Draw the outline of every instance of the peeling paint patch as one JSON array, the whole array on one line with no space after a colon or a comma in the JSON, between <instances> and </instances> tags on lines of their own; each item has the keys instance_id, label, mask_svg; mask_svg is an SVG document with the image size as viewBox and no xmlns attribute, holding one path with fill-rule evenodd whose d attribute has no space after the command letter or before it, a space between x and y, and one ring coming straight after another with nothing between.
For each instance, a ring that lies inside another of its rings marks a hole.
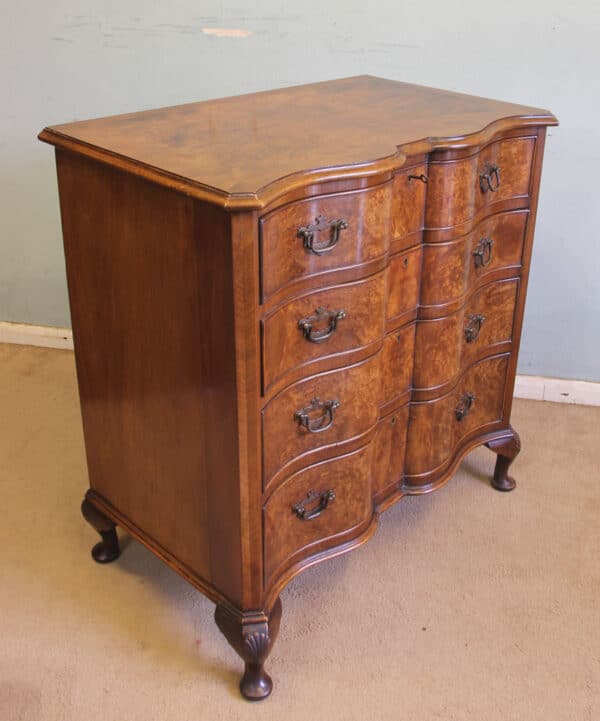
<instances>
[{"instance_id":1,"label":"peeling paint patch","mask_svg":"<svg viewBox=\"0 0 600 721\"><path fill-rule=\"evenodd\" d=\"M249 36L253 34L250 30L230 28L202 28L202 31L204 34L211 35L218 37L235 37L244 38Z\"/></svg>"}]
</instances>

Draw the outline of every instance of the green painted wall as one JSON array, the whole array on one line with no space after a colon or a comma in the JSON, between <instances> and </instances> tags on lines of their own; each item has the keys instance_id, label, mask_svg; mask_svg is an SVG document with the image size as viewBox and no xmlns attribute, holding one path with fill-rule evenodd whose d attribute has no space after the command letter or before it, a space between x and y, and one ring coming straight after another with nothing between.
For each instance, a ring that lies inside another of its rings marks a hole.
<instances>
[{"instance_id":1,"label":"green painted wall","mask_svg":"<svg viewBox=\"0 0 600 721\"><path fill-rule=\"evenodd\" d=\"M422 0L366 3L362 0L285 2L273 0L241 0L230 6L222 2L127 0L120 1L56 0L51 3L29 2L5 4L1 12L3 40L0 50L0 76L5 100L0 120L0 319L27 323L68 326L69 321L53 153L35 137L44 125L364 73L549 108L560 118L561 127L549 131L533 263L519 371L525 373L600 381L600 251L594 222L600 162L600 105L597 30L600 25L600 5L592 1L508 0L496 5L475 0L452 3ZM222 38L203 31L218 28L249 30L247 37Z\"/></svg>"}]
</instances>

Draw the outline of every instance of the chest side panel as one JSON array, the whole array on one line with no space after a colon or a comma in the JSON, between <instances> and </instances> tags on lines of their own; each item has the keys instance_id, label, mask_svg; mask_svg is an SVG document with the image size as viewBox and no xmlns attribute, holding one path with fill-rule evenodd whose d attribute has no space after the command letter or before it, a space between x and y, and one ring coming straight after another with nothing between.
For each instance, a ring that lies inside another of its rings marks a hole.
<instances>
[{"instance_id":1,"label":"chest side panel","mask_svg":"<svg viewBox=\"0 0 600 721\"><path fill-rule=\"evenodd\" d=\"M238 598L240 582L238 485L231 247L227 214L219 209L78 156L57 151L57 158L64 240L78 376L90 483L95 492L138 530L144 540L229 597Z\"/></svg>"}]
</instances>

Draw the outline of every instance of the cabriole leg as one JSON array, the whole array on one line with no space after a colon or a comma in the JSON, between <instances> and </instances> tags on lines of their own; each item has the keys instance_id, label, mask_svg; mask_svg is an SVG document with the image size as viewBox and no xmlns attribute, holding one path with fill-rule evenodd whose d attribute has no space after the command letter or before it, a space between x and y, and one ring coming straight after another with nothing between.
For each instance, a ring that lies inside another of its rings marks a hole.
<instances>
[{"instance_id":1,"label":"cabriole leg","mask_svg":"<svg viewBox=\"0 0 600 721\"><path fill-rule=\"evenodd\" d=\"M512 477L508 476L508 471L509 467L518 454L521 448L520 438L515 431L511 428L511 435L486 443L486 446L497 454L497 458L493 478L491 483L494 488L500 491L507 492L512 490L516 487L516 482Z\"/></svg>"},{"instance_id":2,"label":"cabriole leg","mask_svg":"<svg viewBox=\"0 0 600 721\"><path fill-rule=\"evenodd\" d=\"M280 599L278 598L269 616L259 612L249 613L241 613L223 605L217 605L215 612L215 620L218 627L229 643L245 663L245 670L240 683L240 691L246 699L254 701L264 699L271 693L273 686L272 678L264 671L264 663L273 645L278 633L282 608Z\"/></svg>"},{"instance_id":3,"label":"cabriole leg","mask_svg":"<svg viewBox=\"0 0 600 721\"><path fill-rule=\"evenodd\" d=\"M109 518L102 513L91 503L85 498L82 503L81 510L85 519L100 535L102 540L93 547L91 554L94 560L99 563L108 563L113 561L119 557L120 553L119 543L115 525Z\"/></svg>"}]
</instances>

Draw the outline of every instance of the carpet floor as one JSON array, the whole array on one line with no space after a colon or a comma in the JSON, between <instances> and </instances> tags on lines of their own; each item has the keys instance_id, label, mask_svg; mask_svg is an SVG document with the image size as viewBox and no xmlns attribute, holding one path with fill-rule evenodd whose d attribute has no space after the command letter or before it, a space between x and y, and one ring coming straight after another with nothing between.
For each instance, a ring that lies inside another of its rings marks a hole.
<instances>
[{"instance_id":1,"label":"carpet floor","mask_svg":"<svg viewBox=\"0 0 600 721\"><path fill-rule=\"evenodd\" d=\"M512 467L519 486L511 495L492 491L488 482L495 456L484 448L471 452L449 485L428 496L406 498L383 515L376 535L359 550L309 569L284 589L282 627L267 666L276 684L272 697L259 704L244 703L236 690L242 664L213 624L213 605L138 543L123 538L123 554L116 563L98 567L88 555L97 536L80 516L79 505L86 487L86 468L72 352L0 344L0 487L2 506L0 529L0 720L5 721L171 721L259 719L263 721L596 721L600 718L600 408L516 400L512 418L524 448Z\"/></svg>"}]
</instances>

